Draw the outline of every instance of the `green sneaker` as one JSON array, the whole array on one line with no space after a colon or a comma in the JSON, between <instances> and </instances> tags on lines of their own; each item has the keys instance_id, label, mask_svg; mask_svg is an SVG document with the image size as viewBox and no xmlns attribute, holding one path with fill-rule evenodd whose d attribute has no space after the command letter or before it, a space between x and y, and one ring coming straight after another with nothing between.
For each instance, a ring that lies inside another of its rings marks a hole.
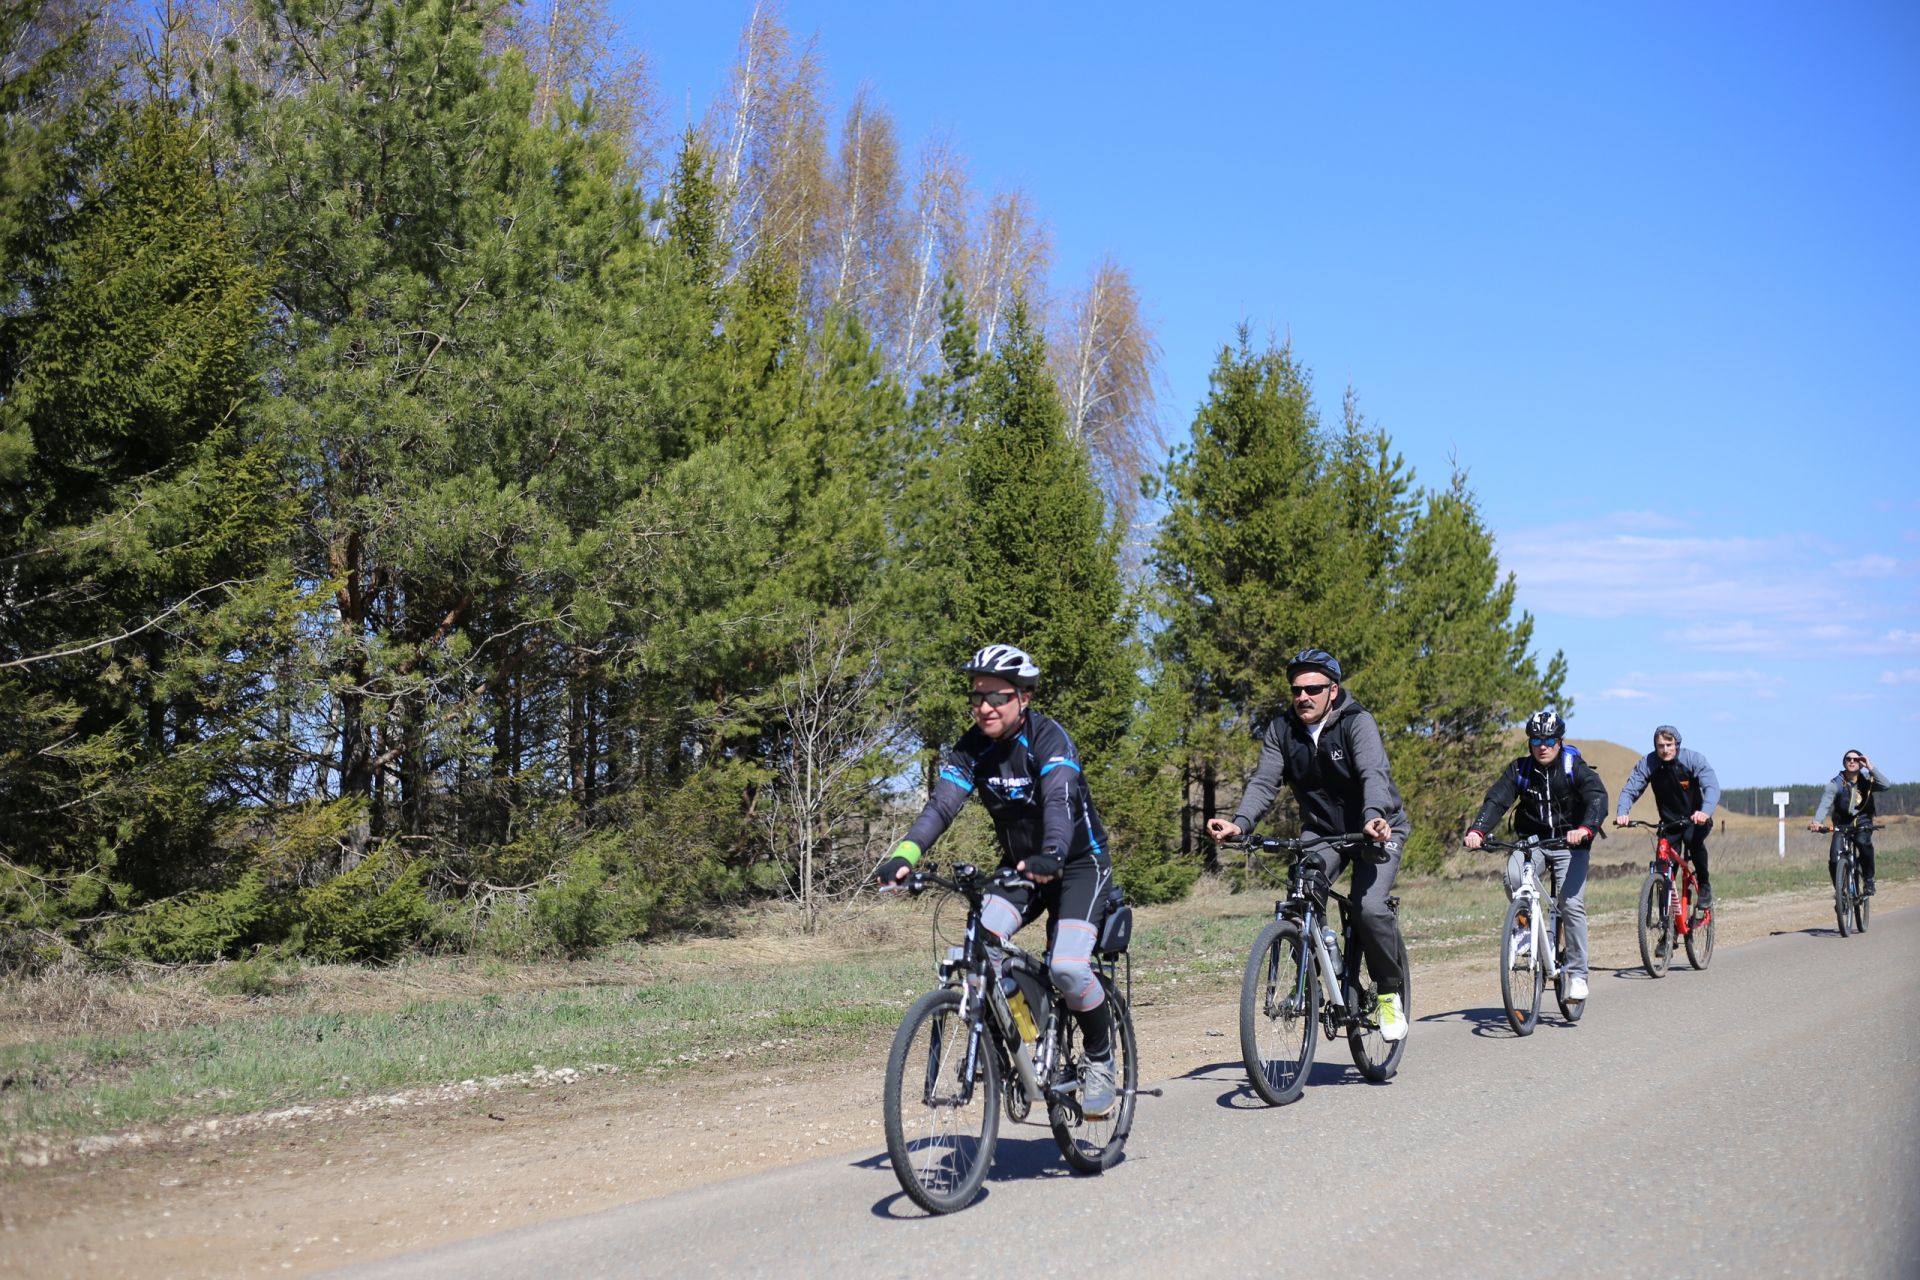
<instances>
[{"instance_id":1,"label":"green sneaker","mask_svg":"<svg viewBox=\"0 0 1920 1280\"><path fill-rule=\"evenodd\" d=\"M1379 1027L1382 1038L1389 1042L1396 1042L1404 1039L1408 1032L1408 1023L1403 1012L1399 994L1383 992L1377 998Z\"/></svg>"}]
</instances>

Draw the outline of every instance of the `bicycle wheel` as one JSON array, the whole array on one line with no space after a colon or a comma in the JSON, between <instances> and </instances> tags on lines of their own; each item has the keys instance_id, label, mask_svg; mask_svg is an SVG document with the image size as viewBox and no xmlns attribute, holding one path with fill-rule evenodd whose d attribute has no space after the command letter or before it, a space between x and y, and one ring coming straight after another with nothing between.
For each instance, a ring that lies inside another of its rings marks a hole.
<instances>
[{"instance_id":1,"label":"bicycle wheel","mask_svg":"<svg viewBox=\"0 0 1920 1280\"><path fill-rule=\"evenodd\" d=\"M1243 1059L1253 1091L1270 1106L1287 1105L1299 1097L1312 1064L1317 1045L1317 1014L1320 998L1315 952L1304 944L1300 924L1292 920L1273 920L1261 931L1250 953L1243 977L1240 1016L1240 1035Z\"/></svg>"},{"instance_id":2,"label":"bicycle wheel","mask_svg":"<svg viewBox=\"0 0 1920 1280\"><path fill-rule=\"evenodd\" d=\"M1868 928L1870 909L1870 899L1865 892L1864 876L1856 859L1853 870L1853 880L1856 932L1865 933Z\"/></svg>"},{"instance_id":3,"label":"bicycle wheel","mask_svg":"<svg viewBox=\"0 0 1920 1280\"><path fill-rule=\"evenodd\" d=\"M1095 1174L1113 1166L1120 1159L1133 1117L1138 1085L1137 1045L1129 1008L1106 974L1100 978L1113 1019L1112 1033L1116 1096L1115 1105L1104 1117L1088 1118L1079 1110L1077 1096L1072 1104L1055 1102L1049 1113L1054 1139L1067 1163L1079 1173ZM1063 1053L1062 1060L1071 1061L1071 1056Z\"/></svg>"},{"instance_id":4,"label":"bicycle wheel","mask_svg":"<svg viewBox=\"0 0 1920 1280\"><path fill-rule=\"evenodd\" d=\"M898 1180L909 1198L931 1213L947 1213L963 1208L977 1196L990 1167L999 1122L1000 1074L997 1053L983 1038L972 1085L963 1079L970 1028L960 1015L960 992L949 988L926 993L909 1009L897 1031L888 1059L884 1093L884 1115L888 1152Z\"/></svg>"},{"instance_id":5,"label":"bicycle wheel","mask_svg":"<svg viewBox=\"0 0 1920 1280\"><path fill-rule=\"evenodd\" d=\"M1539 1007L1544 984L1544 971L1533 942L1533 926L1529 905L1524 899L1515 899L1510 904L1500 937L1501 953L1500 973L1503 1011L1511 1027L1520 1036L1530 1035L1538 1025Z\"/></svg>"},{"instance_id":6,"label":"bicycle wheel","mask_svg":"<svg viewBox=\"0 0 1920 1280\"><path fill-rule=\"evenodd\" d=\"M1564 1019L1569 1023L1578 1022L1584 1011L1586 999L1574 1000L1568 997L1570 979L1566 966L1566 948L1565 935L1567 927L1564 918L1555 917L1556 972L1555 985L1556 1002Z\"/></svg>"},{"instance_id":7,"label":"bicycle wheel","mask_svg":"<svg viewBox=\"0 0 1920 1280\"><path fill-rule=\"evenodd\" d=\"M1854 931L1854 913L1852 905L1854 890L1854 864L1850 856L1841 864L1835 877L1835 908L1839 931L1843 938L1851 935Z\"/></svg>"},{"instance_id":8,"label":"bicycle wheel","mask_svg":"<svg viewBox=\"0 0 1920 1280\"><path fill-rule=\"evenodd\" d=\"M1376 992L1371 982L1351 984L1348 994L1351 1008L1362 1012L1348 1031L1350 1052L1356 1067L1367 1080L1378 1084L1389 1080L1396 1074L1407 1043L1406 1037L1394 1042L1386 1041L1379 1031ZM1411 997L1411 971L1403 939L1400 939L1402 990L1400 1000L1402 1016L1410 1025L1413 1017Z\"/></svg>"},{"instance_id":9,"label":"bicycle wheel","mask_svg":"<svg viewBox=\"0 0 1920 1280\"><path fill-rule=\"evenodd\" d=\"M1673 927L1670 915L1666 883L1663 876L1650 872L1641 885L1637 915L1638 939L1644 967L1652 978L1664 977L1670 963L1673 949Z\"/></svg>"},{"instance_id":10,"label":"bicycle wheel","mask_svg":"<svg viewBox=\"0 0 1920 1280\"><path fill-rule=\"evenodd\" d=\"M1714 912L1709 908L1703 919L1696 914L1685 937L1685 947L1690 964L1696 970L1706 970L1711 960L1714 948L1715 932Z\"/></svg>"}]
</instances>

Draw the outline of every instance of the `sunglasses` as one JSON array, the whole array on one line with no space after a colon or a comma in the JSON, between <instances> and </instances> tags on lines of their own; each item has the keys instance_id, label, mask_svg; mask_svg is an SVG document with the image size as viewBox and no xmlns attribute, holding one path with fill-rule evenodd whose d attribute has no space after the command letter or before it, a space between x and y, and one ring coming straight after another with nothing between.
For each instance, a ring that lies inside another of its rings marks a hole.
<instances>
[{"instance_id":1,"label":"sunglasses","mask_svg":"<svg viewBox=\"0 0 1920 1280\"><path fill-rule=\"evenodd\" d=\"M1314 697L1333 687L1331 682L1308 685L1294 684L1289 686L1293 695L1297 696Z\"/></svg>"},{"instance_id":2,"label":"sunglasses","mask_svg":"<svg viewBox=\"0 0 1920 1280\"><path fill-rule=\"evenodd\" d=\"M996 708L1004 706L1018 696L1016 691L971 691L968 695L969 704L975 708L983 704Z\"/></svg>"},{"instance_id":3,"label":"sunglasses","mask_svg":"<svg viewBox=\"0 0 1920 1280\"><path fill-rule=\"evenodd\" d=\"M1851 755L1844 758L1844 763L1864 763L1866 757L1854 755Z\"/></svg>"},{"instance_id":4,"label":"sunglasses","mask_svg":"<svg viewBox=\"0 0 1920 1280\"><path fill-rule=\"evenodd\" d=\"M1536 748L1556 745L1562 740L1557 737L1529 737L1529 746Z\"/></svg>"}]
</instances>

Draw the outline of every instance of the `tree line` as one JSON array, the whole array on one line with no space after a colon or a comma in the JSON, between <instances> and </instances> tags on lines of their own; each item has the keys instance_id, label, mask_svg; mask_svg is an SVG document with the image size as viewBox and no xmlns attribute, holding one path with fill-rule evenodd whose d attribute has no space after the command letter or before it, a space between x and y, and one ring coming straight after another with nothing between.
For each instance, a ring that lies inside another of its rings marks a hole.
<instances>
[{"instance_id":1,"label":"tree line","mask_svg":"<svg viewBox=\"0 0 1920 1280\"><path fill-rule=\"evenodd\" d=\"M1791 819L1812 817L1826 786L1825 782L1819 784L1793 784L1774 787L1738 788L1722 789L1720 805L1731 812L1760 816L1776 816L1779 808L1773 803L1774 792L1784 791L1789 794L1788 815ZM1920 783L1894 783L1875 795L1875 810L1880 816L1920 814Z\"/></svg>"},{"instance_id":2,"label":"tree line","mask_svg":"<svg viewBox=\"0 0 1920 1280\"><path fill-rule=\"evenodd\" d=\"M906 163L885 110L858 94L830 148L816 59L763 8L748 22L727 91L702 125L659 137L644 65L619 55L602 8L467 0L202 0L136 30L54 0L0 13L0 264L0 966L35 966L67 955L183 962L271 951L358 961L423 946L564 952L676 926L724 904L785 894L815 923L867 874L967 713L955 661L989 639L1025 645L1045 668L1041 705L1075 734L1128 887L1145 901L1182 894L1196 873L1198 823L1237 795L1297 647L1332 647L1383 727L1416 822L1416 866L1460 828L1501 752L1499 729L1559 694L1565 663L1539 660L1464 473L1427 490L1347 394L1338 422L1323 422L1308 371L1289 348L1233 332L1183 444L1163 448L1151 392L1157 348L1124 268L1104 260L1081 293L1051 297L1044 225L1020 192L977 198L950 143ZM984 854L977 816L949 838Z\"/></svg>"}]
</instances>

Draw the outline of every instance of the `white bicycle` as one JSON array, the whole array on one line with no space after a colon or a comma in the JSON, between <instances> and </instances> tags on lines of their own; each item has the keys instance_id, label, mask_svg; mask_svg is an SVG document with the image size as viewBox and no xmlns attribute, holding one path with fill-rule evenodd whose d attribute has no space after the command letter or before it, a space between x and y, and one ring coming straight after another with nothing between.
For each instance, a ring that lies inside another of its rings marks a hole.
<instances>
[{"instance_id":1,"label":"white bicycle","mask_svg":"<svg viewBox=\"0 0 1920 1280\"><path fill-rule=\"evenodd\" d=\"M1570 977L1565 966L1566 948L1565 927L1557 907L1557 891L1545 853L1570 848L1565 838L1546 840L1531 835L1518 843L1484 839L1481 848L1501 852L1524 852L1521 884L1512 894L1501 935L1500 969L1503 1010L1512 1029L1520 1036L1530 1035L1538 1025L1541 997L1547 980L1554 983L1557 1004L1566 1022L1578 1021L1587 1002L1569 998Z\"/></svg>"}]
</instances>

